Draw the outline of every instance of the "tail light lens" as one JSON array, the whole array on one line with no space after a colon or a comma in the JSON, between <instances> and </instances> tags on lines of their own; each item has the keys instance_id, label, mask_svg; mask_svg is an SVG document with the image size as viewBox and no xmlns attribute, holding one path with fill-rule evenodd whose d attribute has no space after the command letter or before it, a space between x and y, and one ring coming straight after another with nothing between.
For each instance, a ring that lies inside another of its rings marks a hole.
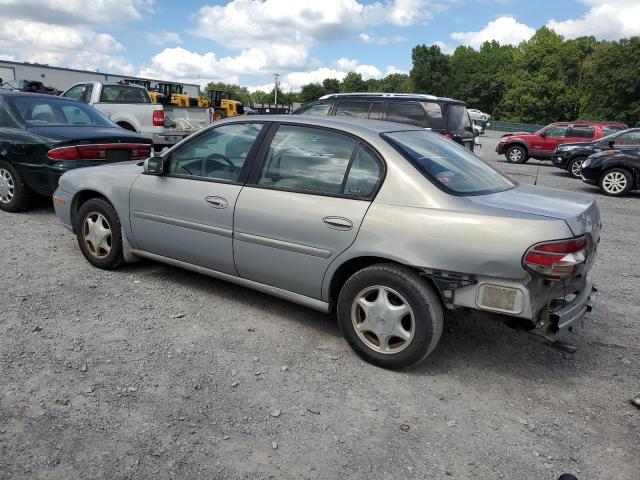
<instances>
[{"instance_id":1,"label":"tail light lens","mask_svg":"<svg viewBox=\"0 0 640 480\"><path fill-rule=\"evenodd\" d=\"M107 151L129 151L129 160L136 160L145 159L149 157L151 153L151 145L147 144L131 144L124 143L120 144L94 144L70 146L55 148L49 151L47 155L50 160L60 161L79 160L109 160Z\"/></svg>"},{"instance_id":2,"label":"tail light lens","mask_svg":"<svg viewBox=\"0 0 640 480\"><path fill-rule=\"evenodd\" d=\"M587 256L587 242L584 236L572 239L540 243L529 248L524 257L523 262L524 266L531 272L552 278L565 278L573 276L585 263Z\"/></svg>"},{"instance_id":3,"label":"tail light lens","mask_svg":"<svg viewBox=\"0 0 640 480\"><path fill-rule=\"evenodd\" d=\"M444 136L444 137L450 140L452 140L452 136L450 134L446 133L442 135Z\"/></svg>"},{"instance_id":4,"label":"tail light lens","mask_svg":"<svg viewBox=\"0 0 640 480\"><path fill-rule=\"evenodd\" d=\"M155 110L153 113L153 126L164 126L165 117L164 110Z\"/></svg>"}]
</instances>

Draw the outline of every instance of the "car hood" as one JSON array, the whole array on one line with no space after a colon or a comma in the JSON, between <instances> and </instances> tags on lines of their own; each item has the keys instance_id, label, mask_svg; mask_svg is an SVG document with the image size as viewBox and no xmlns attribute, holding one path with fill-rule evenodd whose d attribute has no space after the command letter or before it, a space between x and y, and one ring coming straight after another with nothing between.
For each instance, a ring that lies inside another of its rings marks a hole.
<instances>
[{"instance_id":1,"label":"car hood","mask_svg":"<svg viewBox=\"0 0 640 480\"><path fill-rule=\"evenodd\" d=\"M595 146L597 142L592 141L588 141L586 142L572 142L562 143L557 146L557 148L568 146L574 146L587 148Z\"/></svg>"},{"instance_id":2,"label":"car hood","mask_svg":"<svg viewBox=\"0 0 640 480\"><path fill-rule=\"evenodd\" d=\"M97 141L103 141L107 143L111 143L119 141L125 142L144 143L151 143L150 139L147 139L135 133L116 127L98 127L66 126L28 126L27 131L50 139L54 141L74 141L72 140L96 142Z\"/></svg>"},{"instance_id":3,"label":"car hood","mask_svg":"<svg viewBox=\"0 0 640 480\"><path fill-rule=\"evenodd\" d=\"M520 132L516 132L506 133L501 136L502 139L504 139L515 136L521 136L534 135L530 132L526 132L522 131Z\"/></svg>"},{"instance_id":4,"label":"car hood","mask_svg":"<svg viewBox=\"0 0 640 480\"><path fill-rule=\"evenodd\" d=\"M518 185L517 187L506 191L486 195L467 197L473 202L478 205L526 213L535 215L564 220L576 236L589 233L595 238L599 237L601 224L599 210L594 198L587 195L549 188L526 185Z\"/></svg>"}]
</instances>

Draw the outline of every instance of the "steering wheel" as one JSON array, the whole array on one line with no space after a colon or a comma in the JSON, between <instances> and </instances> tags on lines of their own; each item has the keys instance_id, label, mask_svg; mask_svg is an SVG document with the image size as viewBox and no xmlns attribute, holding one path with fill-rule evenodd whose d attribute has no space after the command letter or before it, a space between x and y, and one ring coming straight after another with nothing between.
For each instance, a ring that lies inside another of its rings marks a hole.
<instances>
[{"instance_id":1,"label":"steering wheel","mask_svg":"<svg viewBox=\"0 0 640 480\"><path fill-rule=\"evenodd\" d=\"M222 154L214 153L209 155L202 160L201 170L203 173L206 171L205 167L207 162L214 159L221 159L231 167L231 171L236 172L238 171L238 168L229 158Z\"/></svg>"}]
</instances>

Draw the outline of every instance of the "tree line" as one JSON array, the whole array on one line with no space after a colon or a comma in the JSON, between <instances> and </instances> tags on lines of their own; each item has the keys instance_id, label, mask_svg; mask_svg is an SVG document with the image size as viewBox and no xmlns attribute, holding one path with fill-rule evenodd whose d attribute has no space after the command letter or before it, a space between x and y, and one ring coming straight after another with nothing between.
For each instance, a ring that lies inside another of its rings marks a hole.
<instances>
[{"instance_id":1,"label":"tree line","mask_svg":"<svg viewBox=\"0 0 640 480\"><path fill-rule=\"evenodd\" d=\"M360 74L350 71L342 81L330 78L321 82L303 85L300 92L278 92L278 103L310 102L328 93L348 92L426 93L464 100L470 108L477 108L492 115L495 120L526 123L546 123L554 121L589 120L610 120L622 121L632 126L640 124L640 36L616 41L597 40L591 36L567 40L545 26L536 32L533 37L517 46L502 45L495 41L485 42L478 51L471 47L459 46L451 55L443 53L438 45L418 45L412 49L412 69L408 75L395 73L380 79L363 80ZM245 103L273 103L275 92L249 92L246 88L235 85L209 84L207 88L221 88Z\"/></svg>"}]
</instances>

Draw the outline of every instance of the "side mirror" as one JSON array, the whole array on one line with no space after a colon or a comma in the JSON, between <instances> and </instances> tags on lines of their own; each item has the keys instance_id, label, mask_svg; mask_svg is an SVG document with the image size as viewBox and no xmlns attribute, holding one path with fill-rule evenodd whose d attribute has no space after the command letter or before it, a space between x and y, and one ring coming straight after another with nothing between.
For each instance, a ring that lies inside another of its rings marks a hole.
<instances>
[{"instance_id":1,"label":"side mirror","mask_svg":"<svg viewBox=\"0 0 640 480\"><path fill-rule=\"evenodd\" d=\"M164 162L162 156L152 156L144 161L143 170L145 174L154 175L162 175L163 173Z\"/></svg>"},{"instance_id":2,"label":"side mirror","mask_svg":"<svg viewBox=\"0 0 640 480\"><path fill-rule=\"evenodd\" d=\"M546 131L541 132L540 135L539 133L540 137L545 138L547 134Z\"/></svg>"},{"instance_id":3,"label":"side mirror","mask_svg":"<svg viewBox=\"0 0 640 480\"><path fill-rule=\"evenodd\" d=\"M609 140L608 145L609 147L613 148L615 145L615 141L613 140Z\"/></svg>"}]
</instances>

